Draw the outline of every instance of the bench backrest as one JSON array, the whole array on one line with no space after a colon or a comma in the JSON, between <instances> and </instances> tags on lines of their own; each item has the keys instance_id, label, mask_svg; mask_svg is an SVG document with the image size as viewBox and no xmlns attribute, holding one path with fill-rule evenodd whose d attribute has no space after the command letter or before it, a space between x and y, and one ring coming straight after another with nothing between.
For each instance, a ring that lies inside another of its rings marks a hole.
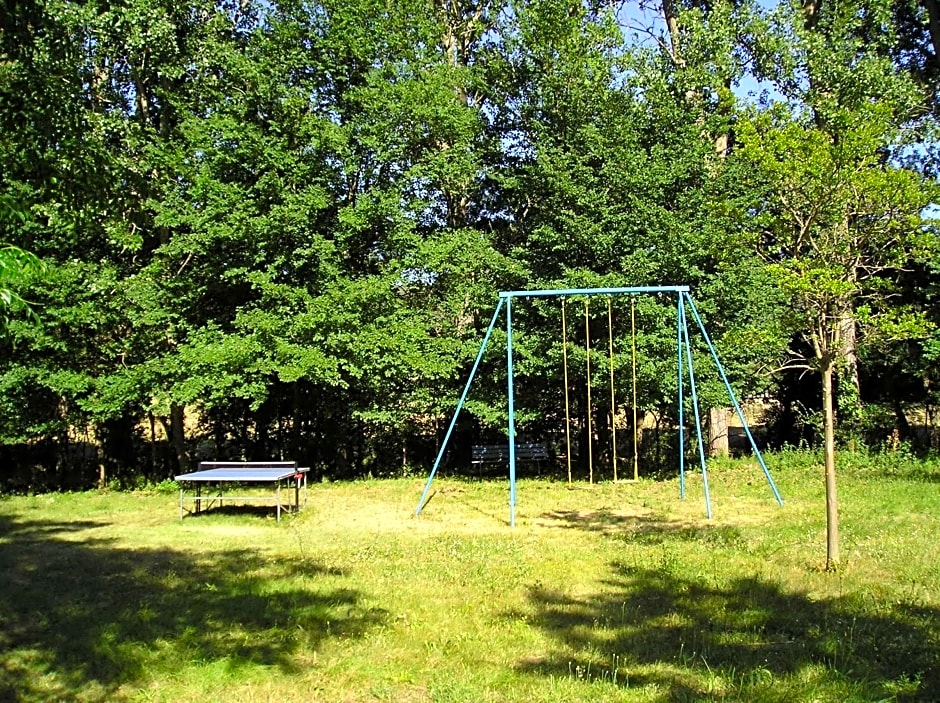
<instances>
[{"instance_id":1,"label":"bench backrest","mask_svg":"<svg viewBox=\"0 0 940 703\"><path fill-rule=\"evenodd\" d=\"M220 469L243 469L274 468L296 469L297 465L297 461L266 461L256 462L234 461L203 461L199 463L199 470Z\"/></svg>"},{"instance_id":2,"label":"bench backrest","mask_svg":"<svg viewBox=\"0 0 940 703\"><path fill-rule=\"evenodd\" d=\"M525 443L516 445L516 455L521 458L534 459L548 459L548 453L544 444L538 443Z\"/></svg>"},{"instance_id":3,"label":"bench backrest","mask_svg":"<svg viewBox=\"0 0 940 703\"><path fill-rule=\"evenodd\" d=\"M473 461L509 460L509 445L473 445L471 449L471 456ZM541 443L520 443L515 445L515 454L518 459L539 460L547 460L549 456L546 446Z\"/></svg>"},{"instance_id":4,"label":"bench backrest","mask_svg":"<svg viewBox=\"0 0 940 703\"><path fill-rule=\"evenodd\" d=\"M486 460L508 458L508 446L504 445L473 445L471 451L472 458L475 460Z\"/></svg>"}]
</instances>

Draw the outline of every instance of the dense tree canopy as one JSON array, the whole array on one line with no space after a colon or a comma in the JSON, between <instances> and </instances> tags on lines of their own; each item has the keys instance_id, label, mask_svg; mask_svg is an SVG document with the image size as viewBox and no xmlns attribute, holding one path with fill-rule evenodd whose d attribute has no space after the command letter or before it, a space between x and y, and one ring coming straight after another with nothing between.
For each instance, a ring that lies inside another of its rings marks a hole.
<instances>
[{"instance_id":1,"label":"dense tree canopy","mask_svg":"<svg viewBox=\"0 0 940 703\"><path fill-rule=\"evenodd\" d=\"M501 289L563 286L689 284L740 393L775 401L769 437L781 442L836 437L877 447L898 431L911 441L936 404L937 327L933 213L938 16L932 4L855 0L766 7L746 2L577 3L476 0L204 2L50 0L5 5L0 32L0 204L1 275L12 275L15 252L32 251L43 266L19 257L16 278L0 278L4 323L0 345L0 439L18 467L3 481L16 487L79 486L101 476L162 478L202 457L295 457L334 477L422 468L433 454ZM617 408L606 399L584 408L584 326L570 328L571 388L581 418L592 411L597 427L632 414L632 319L636 321L638 409L664 428L676 423L675 308L652 296L613 304ZM563 434L560 305L533 301L517 311L520 433L555 444ZM458 429L457 448L503 432L505 363L495 343ZM672 453L665 434L644 445L649 468ZM818 382L785 371L806 361L836 390L823 397ZM608 317L602 301L587 315L592 336L606 334ZM701 394L707 404L723 405L722 388L703 373ZM876 382L883 371L905 376L895 389ZM30 300L32 313L9 303Z\"/></svg>"}]
</instances>

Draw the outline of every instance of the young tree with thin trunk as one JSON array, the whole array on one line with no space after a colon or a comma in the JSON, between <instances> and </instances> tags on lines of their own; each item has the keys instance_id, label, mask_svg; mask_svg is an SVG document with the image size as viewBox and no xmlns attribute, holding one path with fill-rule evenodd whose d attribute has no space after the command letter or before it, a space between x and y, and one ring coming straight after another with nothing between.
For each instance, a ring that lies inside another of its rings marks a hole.
<instances>
[{"instance_id":1,"label":"young tree with thin trunk","mask_svg":"<svg viewBox=\"0 0 940 703\"><path fill-rule=\"evenodd\" d=\"M926 253L930 238L921 214L931 201L935 189L915 172L889 164L883 155L894 134L890 113L876 106L866 113L852 113L854 124L835 135L784 112L756 115L739 126L739 157L754 168L754 193L763 185L762 199L751 209L759 239L755 243L778 284L789 299L789 323L792 330L799 333L811 351L807 358L795 360L789 366L819 372L822 384L827 530L827 569L836 569L841 559L840 552L835 452L836 407L835 378L847 372L845 318L853 314L871 340L915 336L924 330L922 318L890 303L898 272Z\"/></svg>"}]
</instances>

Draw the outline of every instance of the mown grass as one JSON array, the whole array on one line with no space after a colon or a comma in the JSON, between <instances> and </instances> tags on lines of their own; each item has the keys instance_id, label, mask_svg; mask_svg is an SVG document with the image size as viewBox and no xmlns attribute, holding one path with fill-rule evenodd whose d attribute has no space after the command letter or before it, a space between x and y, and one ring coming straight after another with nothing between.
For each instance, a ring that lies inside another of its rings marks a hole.
<instances>
[{"instance_id":1,"label":"mown grass","mask_svg":"<svg viewBox=\"0 0 940 703\"><path fill-rule=\"evenodd\" d=\"M677 480L588 486L533 480L520 482L516 529L509 528L506 483L439 480L422 516L411 517L424 479L313 485L307 510L278 524L267 509L218 512L178 521L175 495L157 492L64 494L0 500L0 700L27 701L878 701L940 701L940 469L932 464L844 456L840 475L844 563L837 574L824 573L825 529L821 467L809 454L773 456L770 465L787 505L779 509L755 464L746 460L719 462L709 470L715 519L705 520L700 476L690 476L686 501L679 501Z\"/></svg>"}]
</instances>

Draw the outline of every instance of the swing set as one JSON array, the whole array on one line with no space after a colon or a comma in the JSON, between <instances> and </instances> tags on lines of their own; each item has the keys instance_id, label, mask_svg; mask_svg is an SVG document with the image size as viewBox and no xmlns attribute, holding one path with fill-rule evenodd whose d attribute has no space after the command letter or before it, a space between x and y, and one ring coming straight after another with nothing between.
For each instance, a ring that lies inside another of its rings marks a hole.
<instances>
[{"instance_id":1,"label":"swing set","mask_svg":"<svg viewBox=\"0 0 940 703\"><path fill-rule=\"evenodd\" d=\"M607 296L614 480L617 481L617 465L614 370L612 297L621 295L654 294L676 295L677 301L677 345L679 470L680 476L680 498L685 499L684 367L688 368L688 380L694 414L698 453L702 472L707 518L712 519L712 513L704 446L686 310L690 311L700 331L758 462L778 504L782 507L783 501L751 433L742 410L690 294L688 286L644 286L616 288L561 289L500 292L498 304L494 313L414 514L418 516L426 503L430 489L500 313L505 305L507 340L508 449L510 489L510 525L515 526L516 491L515 410L513 348L512 299L561 297L568 475L571 482L571 425L568 378L566 297L584 297L585 339L587 362L587 408L588 460L590 481L593 482L592 422L591 418L590 321L588 301L593 296ZM634 479L638 478L636 355L635 310L631 300L631 326L633 375Z\"/></svg>"}]
</instances>

